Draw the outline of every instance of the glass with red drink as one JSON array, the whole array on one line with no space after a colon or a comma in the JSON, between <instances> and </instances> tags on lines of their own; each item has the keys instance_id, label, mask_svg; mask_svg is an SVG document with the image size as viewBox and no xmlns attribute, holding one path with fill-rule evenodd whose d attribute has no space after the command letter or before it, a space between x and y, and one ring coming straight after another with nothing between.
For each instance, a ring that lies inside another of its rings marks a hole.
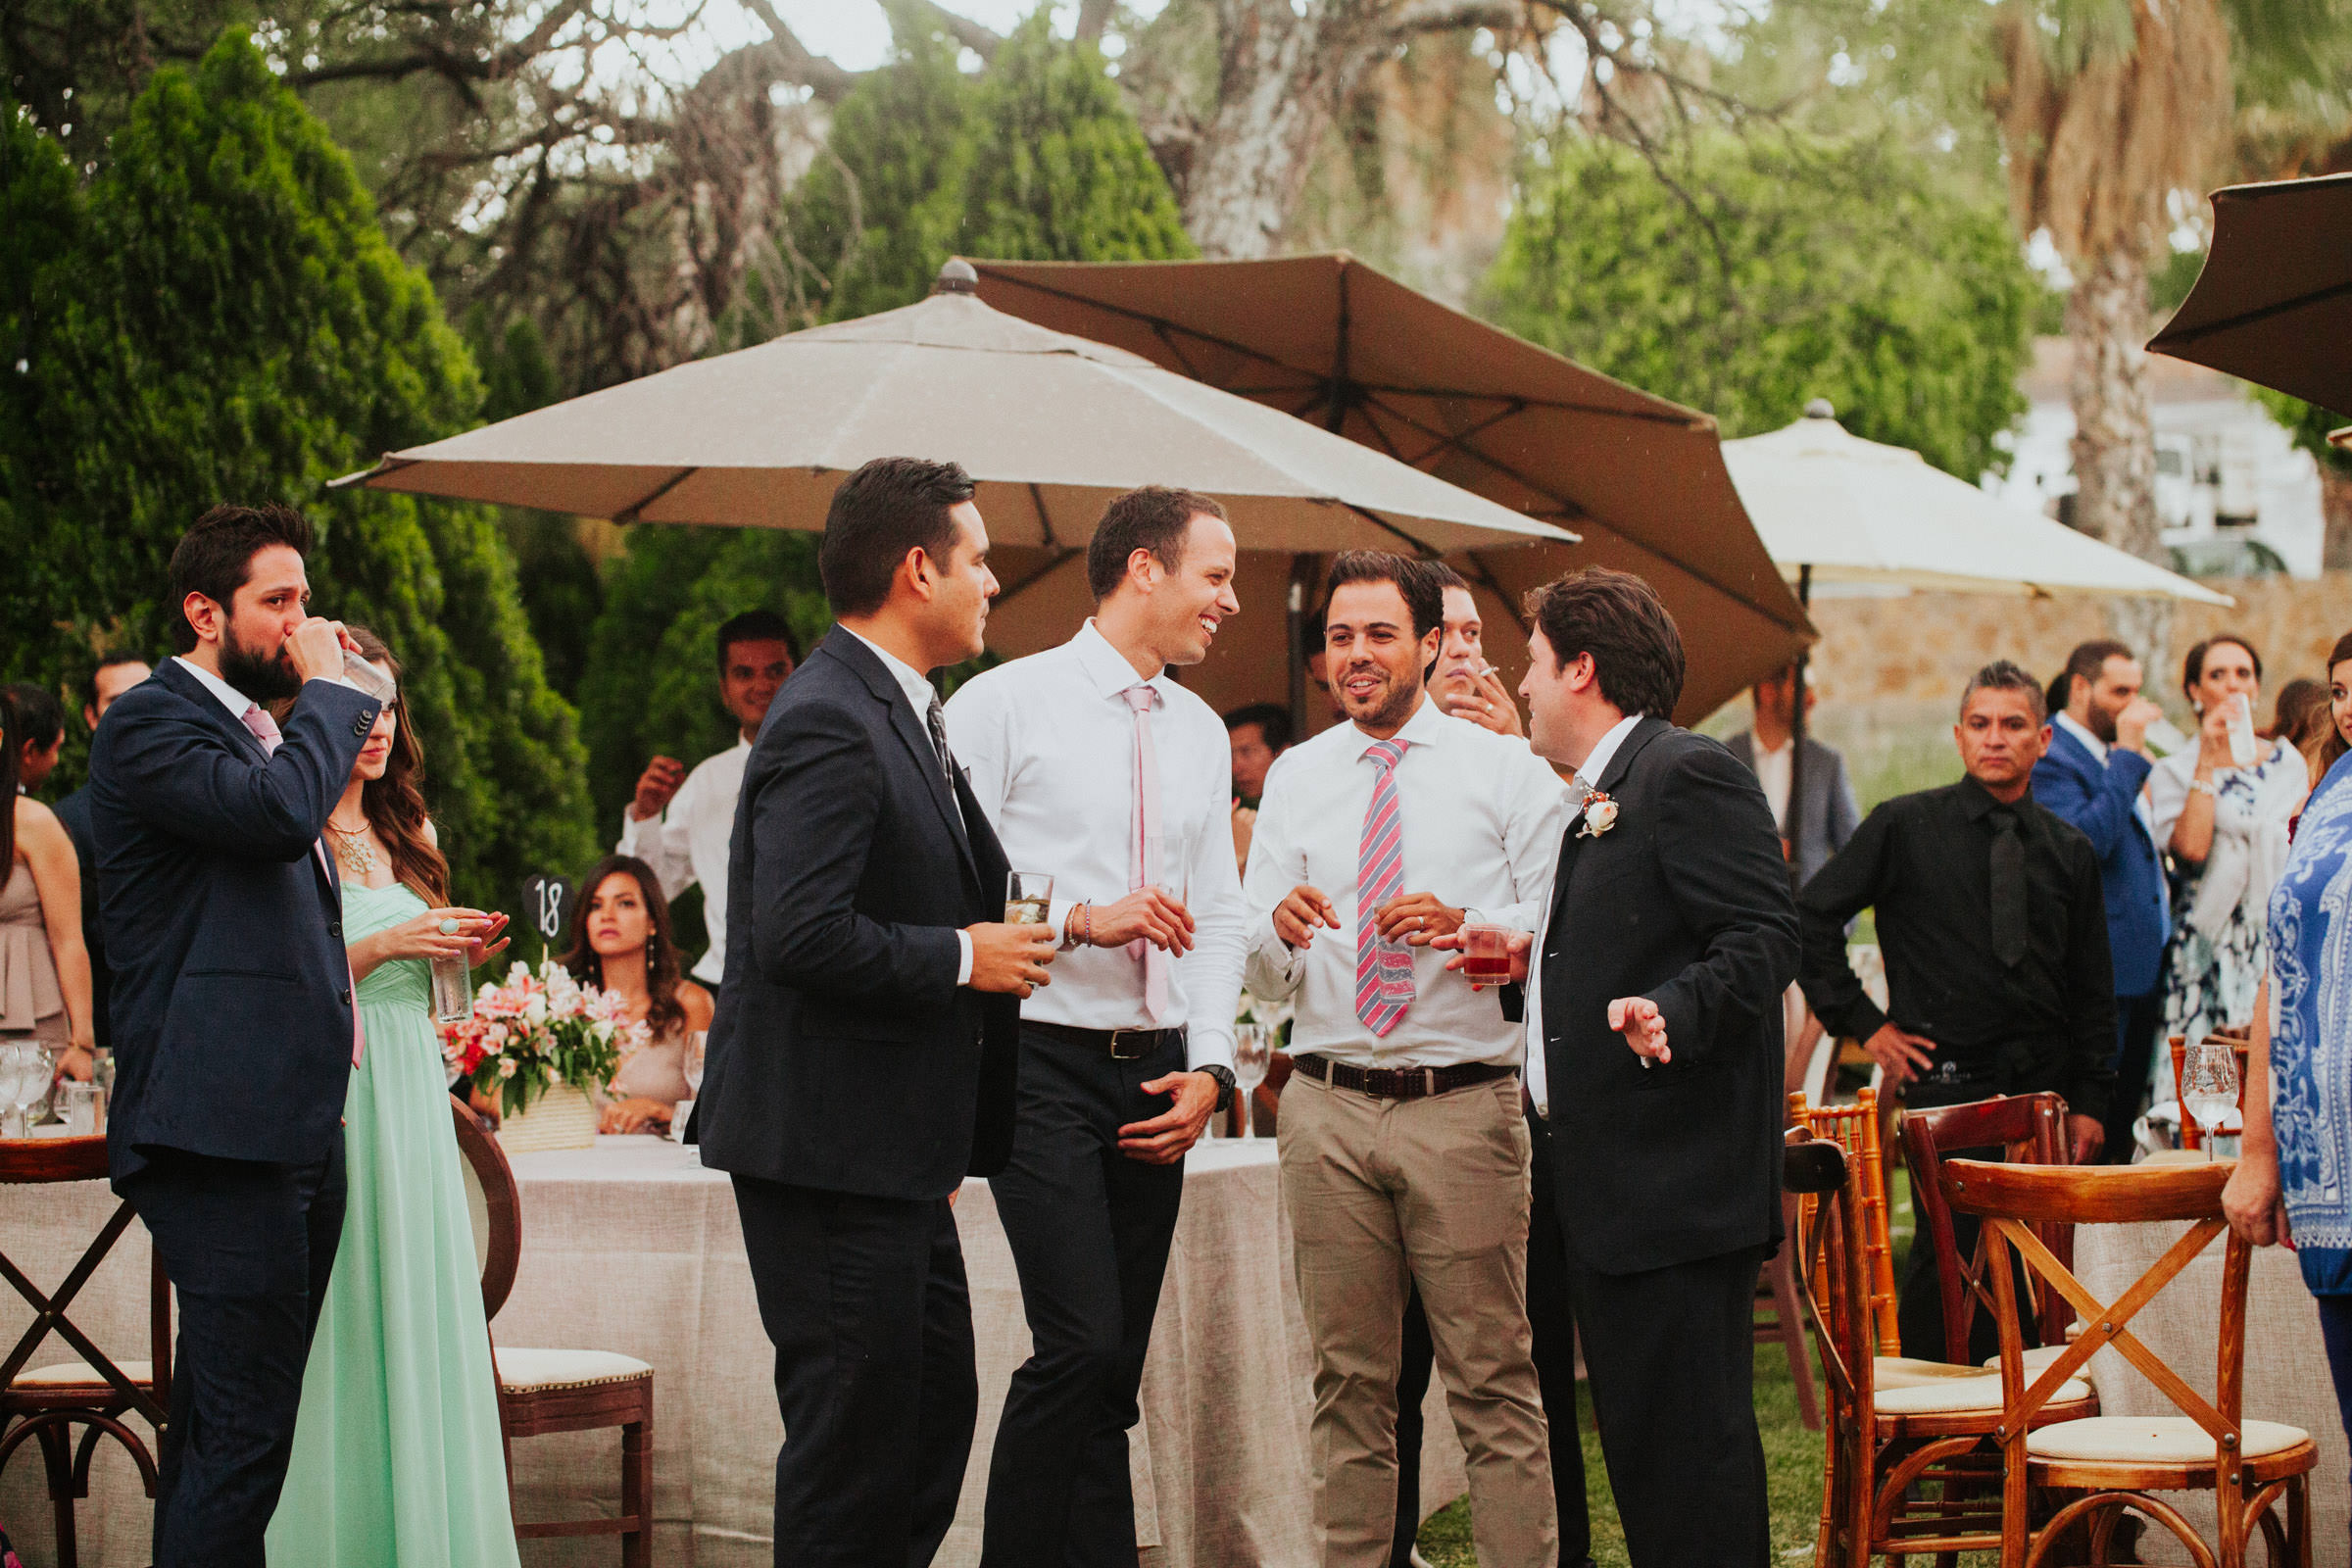
<instances>
[{"instance_id":1,"label":"glass with red drink","mask_svg":"<svg viewBox=\"0 0 2352 1568\"><path fill-rule=\"evenodd\" d=\"M1468 924L1461 928L1463 962L1461 972L1471 983L1482 985L1502 985L1511 980L1511 963L1508 948L1509 939L1514 933L1508 928L1492 925Z\"/></svg>"}]
</instances>

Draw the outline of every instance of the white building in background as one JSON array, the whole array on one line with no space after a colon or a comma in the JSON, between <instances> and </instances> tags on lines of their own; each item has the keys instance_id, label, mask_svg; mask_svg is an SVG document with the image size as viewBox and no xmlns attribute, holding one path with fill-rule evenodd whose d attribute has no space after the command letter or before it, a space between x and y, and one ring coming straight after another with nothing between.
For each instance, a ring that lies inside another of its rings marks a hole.
<instances>
[{"instance_id":1,"label":"white building in background","mask_svg":"<svg viewBox=\"0 0 2352 1568\"><path fill-rule=\"evenodd\" d=\"M2320 479L2313 458L2292 445L2287 432L2225 374L2166 357L2150 356L2146 363L2157 443L2157 500L2165 545L2178 552L2179 567L2195 575L2241 575L2281 567L2301 578L2320 574L2324 537ZM2076 482L2070 446L2076 427L2067 395L2072 344L2063 337L2036 338L2033 365L2020 383L2032 406L2009 439L2014 457L2006 477L1986 476L1984 489L2070 522Z\"/></svg>"}]
</instances>

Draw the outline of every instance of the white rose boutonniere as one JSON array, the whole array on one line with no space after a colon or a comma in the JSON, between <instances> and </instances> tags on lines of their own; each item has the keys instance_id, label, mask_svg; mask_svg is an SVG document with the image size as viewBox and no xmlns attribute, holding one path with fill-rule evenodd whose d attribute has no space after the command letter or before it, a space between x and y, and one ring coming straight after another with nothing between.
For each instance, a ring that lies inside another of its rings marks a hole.
<instances>
[{"instance_id":1,"label":"white rose boutonniere","mask_svg":"<svg viewBox=\"0 0 2352 1568\"><path fill-rule=\"evenodd\" d=\"M1618 819L1619 805L1607 795L1595 793L1587 800L1582 811L1577 838L1596 838L1610 830Z\"/></svg>"}]
</instances>

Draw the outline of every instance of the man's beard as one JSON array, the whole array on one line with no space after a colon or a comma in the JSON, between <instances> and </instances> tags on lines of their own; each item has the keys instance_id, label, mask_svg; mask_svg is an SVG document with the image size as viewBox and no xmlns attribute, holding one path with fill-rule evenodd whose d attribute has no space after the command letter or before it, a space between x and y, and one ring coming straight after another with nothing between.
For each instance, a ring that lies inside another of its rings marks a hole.
<instances>
[{"instance_id":1,"label":"man's beard","mask_svg":"<svg viewBox=\"0 0 2352 1568\"><path fill-rule=\"evenodd\" d=\"M2103 743L2111 745L2117 741L2117 711L2106 709L2094 699L2089 703L2086 728Z\"/></svg>"},{"instance_id":2,"label":"man's beard","mask_svg":"<svg viewBox=\"0 0 2352 1568\"><path fill-rule=\"evenodd\" d=\"M258 653L246 647L239 637L232 617L225 626L220 656L221 677L227 684L257 704L299 696L303 683L284 652L283 644L270 653Z\"/></svg>"},{"instance_id":3,"label":"man's beard","mask_svg":"<svg viewBox=\"0 0 2352 1568\"><path fill-rule=\"evenodd\" d=\"M1392 684L1385 699L1372 710L1360 714L1350 711L1348 716L1358 723L1374 729L1394 729L1401 725L1410 715L1421 697L1422 687L1417 683L1409 684L1396 681L1392 674ZM1344 709L1348 707L1344 683L1350 677L1345 671L1340 677L1339 693Z\"/></svg>"}]
</instances>

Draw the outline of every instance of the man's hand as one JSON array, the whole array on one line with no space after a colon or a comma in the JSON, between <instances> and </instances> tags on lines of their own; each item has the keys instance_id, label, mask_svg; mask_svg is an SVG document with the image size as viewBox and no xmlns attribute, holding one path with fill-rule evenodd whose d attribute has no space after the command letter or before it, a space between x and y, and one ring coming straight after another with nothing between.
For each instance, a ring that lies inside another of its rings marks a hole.
<instances>
[{"instance_id":1,"label":"man's hand","mask_svg":"<svg viewBox=\"0 0 2352 1568\"><path fill-rule=\"evenodd\" d=\"M971 989L984 993L1010 994L1026 999L1037 988L1050 983L1047 971L1058 943L1051 926L1041 923L1011 924L992 921L964 928L972 943Z\"/></svg>"},{"instance_id":2,"label":"man's hand","mask_svg":"<svg viewBox=\"0 0 2352 1568\"><path fill-rule=\"evenodd\" d=\"M2145 735L2149 726L2163 717L2163 711L2157 704L2142 697L2135 697L2117 713L2115 720L2116 744L2125 750L2146 755Z\"/></svg>"},{"instance_id":3,"label":"man's hand","mask_svg":"<svg viewBox=\"0 0 2352 1568\"><path fill-rule=\"evenodd\" d=\"M1506 954L1510 961L1509 983L1525 983L1530 971L1530 956L1534 940L1533 934L1513 931L1506 935ZM1466 956L1461 951L1466 940L1458 930L1433 938L1430 944L1433 950L1451 953L1446 963L1446 969L1458 971L1465 967ZM1487 984L1506 983L1486 979L1471 981L1472 991L1482 991Z\"/></svg>"},{"instance_id":4,"label":"man's hand","mask_svg":"<svg viewBox=\"0 0 2352 1568\"><path fill-rule=\"evenodd\" d=\"M1862 1043L1862 1049L1883 1069L1886 1084L1900 1086L1934 1065L1935 1043L1927 1038L1906 1032L1887 1022Z\"/></svg>"},{"instance_id":5,"label":"man's hand","mask_svg":"<svg viewBox=\"0 0 2352 1568\"><path fill-rule=\"evenodd\" d=\"M641 821L650 819L665 809L686 777L686 769L680 761L665 756L655 756L637 781L633 798L628 808L629 817Z\"/></svg>"},{"instance_id":6,"label":"man's hand","mask_svg":"<svg viewBox=\"0 0 2352 1568\"><path fill-rule=\"evenodd\" d=\"M1448 906L1431 893L1404 894L1380 906L1376 913L1376 928L1382 940L1393 942L1401 940L1411 946L1426 946L1437 936L1449 935L1459 930L1466 918L1465 910Z\"/></svg>"},{"instance_id":7,"label":"man's hand","mask_svg":"<svg viewBox=\"0 0 2352 1568\"><path fill-rule=\"evenodd\" d=\"M1092 945L1105 949L1122 947L1140 938L1165 951L1180 955L1190 951L1194 944L1195 921L1184 905L1160 888L1148 885L1111 904L1091 906Z\"/></svg>"},{"instance_id":8,"label":"man's hand","mask_svg":"<svg viewBox=\"0 0 2352 1568\"><path fill-rule=\"evenodd\" d=\"M1666 1027L1660 1010L1654 1002L1644 997L1615 999L1608 1004L1608 1026L1623 1035L1630 1048L1648 1064L1652 1061L1662 1063L1672 1061Z\"/></svg>"},{"instance_id":9,"label":"man's hand","mask_svg":"<svg viewBox=\"0 0 2352 1568\"><path fill-rule=\"evenodd\" d=\"M1295 887L1275 908L1272 916L1275 932L1291 949L1302 951L1310 947L1314 928L1318 923L1338 930L1341 924L1335 906L1327 896L1310 886L1302 884Z\"/></svg>"},{"instance_id":10,"label":"man's hand","mask_svg":"<svg viewBox=\"0 0 2352 1568\"><path fill-rule=\"evenodd\" d=\"M1164 1076L1140 1085L1145 1094L1169 1094L1175 1096L1171 1108L1157 1117L1119 1128L1119 1148L1126 1156L1146 1163L1166 1164L1177 1162L1203 1134L1219 1095L1218 1081L1206 1072L1184 1071Z\"/></svg>"},{"instance_id":11,"label":"man's hand","mask_svg":"<svg viewBox=\"0 0 2352 1568\"><path fill-rule=\"evenodd\" d=\"M2264 1157L2242 1152L2223 1191L2222 1206L2232 1231L2253 1246L2273 1246L2287 1239L2287 1221L2281 1199L2276 1156Z\"/></svg>"},{"instance_id":12,"label":"man's hand","mask_svg":"<svg viewBox=\"0 0 2352 1568\"><path fill-rule=\"evenodd\" d=\"M2103 1150L2105 1131L2103 1123L2096 1117L2070 1112L2065 1120L2073 1163L2082 1165L2091 1163Z\"/></svg>"},{"instance_id":13,"label":"man's hand","mask_svg":"<svg viewBox=\"0 0 2352 1568\"><path fill-rule=\"evenodd\" d=\"M348 644L357 653L357 645L348 638L340 623L315 616L304 621L286 640L285 653L299 679L306 682L313 679L338 680L342 677L344 650Z\"/></svg>"},{"instance_id":14,"label":"man's hand","mask_svg":"<svg viewBox=\"0 0 2352 1568\"><path fill-rule=\"evenodd\" d=\"M1478 724L1499 734L1519 736L1523 731L1517 707L1497 673L1491 667L1473 678L1474 683L1466 689L1453 680L1447 680L1434 694L1443 711Z\"/></svg>"}]
</instances>

